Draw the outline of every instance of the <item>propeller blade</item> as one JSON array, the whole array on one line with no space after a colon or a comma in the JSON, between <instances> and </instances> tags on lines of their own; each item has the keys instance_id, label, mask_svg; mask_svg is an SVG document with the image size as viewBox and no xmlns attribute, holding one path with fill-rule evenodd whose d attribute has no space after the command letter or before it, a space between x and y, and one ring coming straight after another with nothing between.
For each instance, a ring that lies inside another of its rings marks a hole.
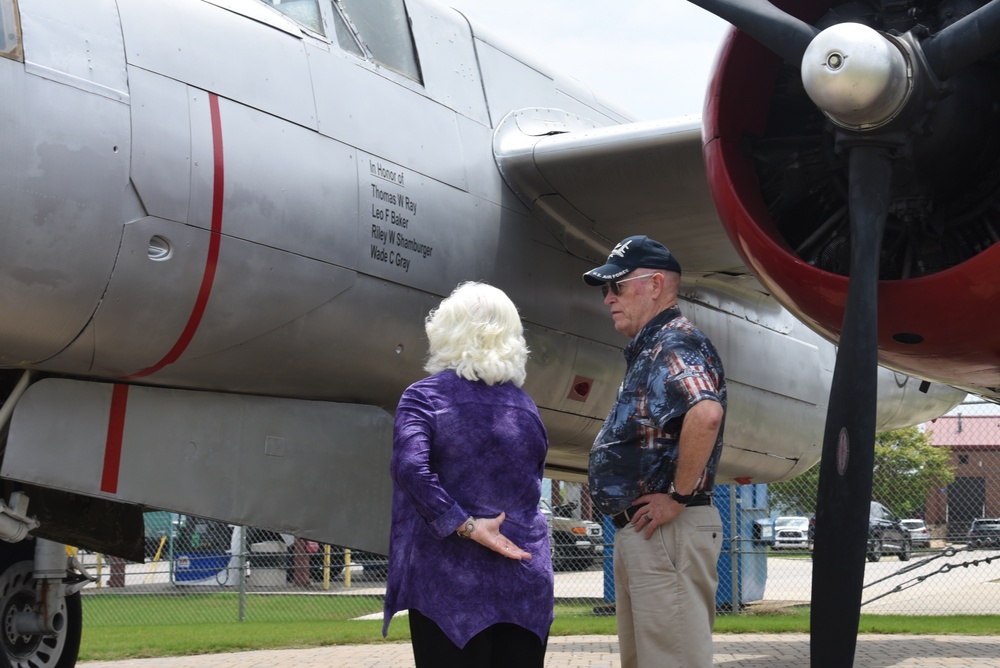
<instances>
[{"instance_id":1,"label":"propeller blade","mask_svg":"<svg viewBox=\"0 0 1000 668\"><path fill-rule=\"evenodd\" d=\"M939 80L944 81L963 69L1000 49L1000 0L992 1L921 42L921 46L929 66Z\"/></svg>"},{"instance_id":2,"label":"propeller blade","mask_svg":"<svg viewBox=\"0 0 1000 668\"><path fill-rule=\"evenodd\" d=\"M804 53L809 44L819 31L807 23L786 13L765 0L689 0L694 4L725 20L752 37L788 62L796 65L800 64Z\"/></svg>"},{"instance_id":3,"label":"propeller blade","mask_svg":"<svg viewBox=\"0 0 1000 668\"><path fill-rule=\"evenodd\" d=\"M843 668L852 666L855 653L866 557L873 471L877 388L877 294L880 246L890 199L892 169L888 147L858 144L851 149L849 160L849 197L851 248L850 282L831 391L821 459L814 542L811 617L811 668Z\"/></svg>"}]
</instances>

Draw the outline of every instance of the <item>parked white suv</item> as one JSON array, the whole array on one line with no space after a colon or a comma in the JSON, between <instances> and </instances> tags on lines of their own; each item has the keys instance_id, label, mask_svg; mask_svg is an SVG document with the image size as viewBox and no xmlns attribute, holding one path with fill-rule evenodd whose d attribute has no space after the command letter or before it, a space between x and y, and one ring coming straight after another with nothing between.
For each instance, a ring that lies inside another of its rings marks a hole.
<instances>
[{"instance_id":1,"label":"parked white suv","mask_svg":"<svg viewBox=\"0 0 1000 668\"><path fill-rule=\"evenodd\" d=\"M603 528L599 523L567 516L575 506L575 502L555 507L555 512L547 499L541 499L539 506L549 525L550 537L553 553L552 558L554 570L585 570L595 563L603 554Z\"/></svg>"},{"instance_id":2,"label":"parked white suv","mask_svg":"<svg viewBox=\"0 0 1000 668\"><path fill-rule=\"evenodd\" d=\"M772 549L796 549L805 550L810 549L809 532L809 518L800 516L779 517L774 520L774 537Z\"/></svg>"}]
</instances>

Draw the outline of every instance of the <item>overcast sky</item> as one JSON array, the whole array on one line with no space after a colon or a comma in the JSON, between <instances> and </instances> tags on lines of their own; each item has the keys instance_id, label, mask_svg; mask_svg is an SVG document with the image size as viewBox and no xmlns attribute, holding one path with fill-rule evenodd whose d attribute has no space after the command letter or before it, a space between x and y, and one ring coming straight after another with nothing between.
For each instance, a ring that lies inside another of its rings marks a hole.
<instances>
[{"instance_id":1,"label":"overcast sky","mask_svg":"<svg viewBox=\"0 0 1000 668\"><path fill-rule=\"evenodd\" d=\"M665 118L701 113L706 87L719 45L728 30L728 24L683 0L439 0L458 9L469 18L557 71L581 81L607 100L646 119Z\"/></svg>"}]
</instances>

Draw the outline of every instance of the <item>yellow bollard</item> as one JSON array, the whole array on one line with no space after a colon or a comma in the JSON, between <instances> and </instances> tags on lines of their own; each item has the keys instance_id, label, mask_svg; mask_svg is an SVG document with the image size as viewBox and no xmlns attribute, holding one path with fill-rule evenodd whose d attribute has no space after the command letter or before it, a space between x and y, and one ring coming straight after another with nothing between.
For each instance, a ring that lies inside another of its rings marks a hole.
<instances>
[{"instance_id":1,"label":"yellow bollard","mask_svg":"<svg viewBox=\"0 0 1000 668\"><path fill-rule=\"evenodd\" d=\"M331 562L330 557L330 544L324 544L323 571L323 589L327 591L330 587L330 566Z\"/></svg>"},{"instance_id":2,"label":"yellow bollard","mask_svg":"<svg viewBox=\"0 0 1000 668\"><path fill-rule=\"evenodd\" d=\"M167 539L167 536L162 536L157 549L147 571L147 573L144 579L144 583L151 583L153 580L157 565L165 543Z\"/></svg>"}]
</instances>

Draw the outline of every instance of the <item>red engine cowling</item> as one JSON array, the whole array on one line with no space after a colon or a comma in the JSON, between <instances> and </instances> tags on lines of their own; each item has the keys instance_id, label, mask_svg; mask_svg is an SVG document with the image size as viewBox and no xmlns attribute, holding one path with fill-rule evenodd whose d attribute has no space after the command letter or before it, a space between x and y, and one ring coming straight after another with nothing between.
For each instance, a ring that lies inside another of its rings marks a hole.
<instances>
[{"instance_id":1,"label":"red engine cowling","mask_svg":"<svg viewBox=\"0 0 1000 668\"><path fill-rule=\"evenodd\" d=\"M995 396L1000 395L1000 242L1000 83L1000 63L986 61L950 80L951 94L935 102L932 113L907 141L907 150L897 158L892 207L883 244L879 290L879 362L910 374ZM734 30L722 48L704 112L704 152L710 187L724 226L743 259L786 308L826 337L838 341L847 294L849 267L845 264L846 168L839 158L830 123L805 96L797 71L745 34ZM819 27L847 19L870 23L878 30L909 29L903 17L877 15L851 16L847 6L830 10L822 3L806 8L801 2L782 8Z\"/></svg>"}]
</instances>

